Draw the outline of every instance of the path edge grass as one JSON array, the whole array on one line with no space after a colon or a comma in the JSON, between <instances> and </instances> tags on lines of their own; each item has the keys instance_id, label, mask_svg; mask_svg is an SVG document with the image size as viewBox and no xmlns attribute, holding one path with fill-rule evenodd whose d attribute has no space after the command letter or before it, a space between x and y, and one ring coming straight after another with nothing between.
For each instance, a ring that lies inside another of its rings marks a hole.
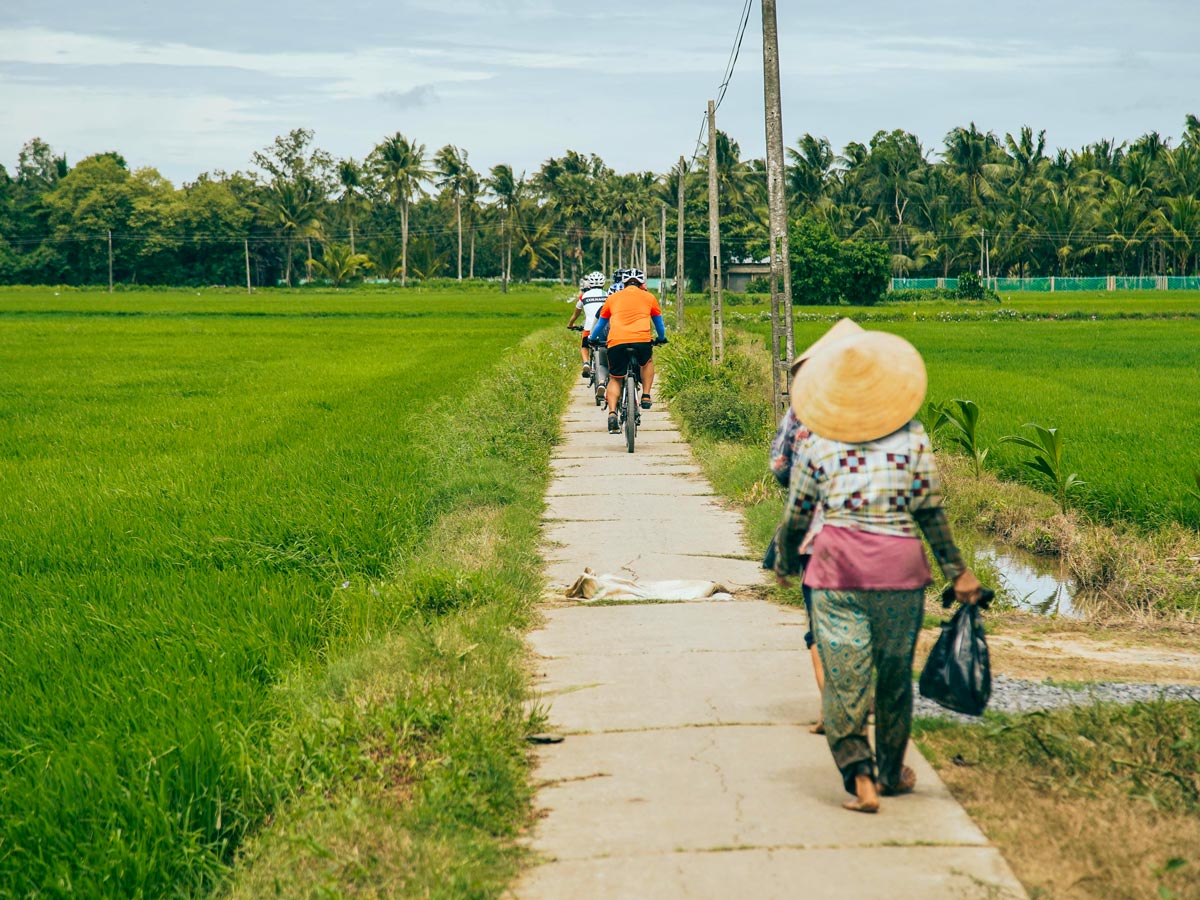
<instances>
[{"instance_id":1,"label":"path edge grass","mask_svg":"<svg viewBox=\"0 0 1200 900\"><path fill-rule=\"evenodd\" d=\"M290 756L296 789L243 848L217 896L234 900L264 897L498 897L517 873L524 853L516 839L532 816L526 736L540 724L527 707L529 676L524 640L542 585L538 524L575 358L554 328L525 339L499 361L431 439L455 495L418 552L398 565L389 583L371 587L393 611L391 627L366 639L315 676L300 674L281 685L279 702L290 713L274 743Z\"/></svg>"}]
</instances>

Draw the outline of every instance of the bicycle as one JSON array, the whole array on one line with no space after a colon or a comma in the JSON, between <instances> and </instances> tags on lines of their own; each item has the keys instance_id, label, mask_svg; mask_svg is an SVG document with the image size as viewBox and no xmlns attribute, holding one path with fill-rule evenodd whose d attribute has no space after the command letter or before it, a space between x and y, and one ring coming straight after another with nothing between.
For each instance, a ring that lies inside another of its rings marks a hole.
<instances>
[{"instance_id":1,"label":"bicycle","mask_svg":"<svg viewBox=\"0 0 1200 900\"><path fill-rule=\"evenodd\" d=\"M601 352L605 349L589 342L588 347L589 351L588 366L590 374L588 385L593 392L595 404L598 408L604 404L605 390L607 386L607 380L601 381L599 377L599 365ZM583 332L583 326L568 326L571 331ZM606 362L603 367L607 369Z\"/></svg>"},{"instance_id":2,"label":"bicycle","mask_svg":"<svg viewBox=\"0 0 1200 900\"><path fill-rule=\"evenodd\" d=\"M631 355L623 381L622 396L618 405L618 415L622 431L625 437L628 453L634 453L636 436L640 421L641 367ZM661 346L664 342L656 339L652 342L653 346Z\"/></svg>"}]
</instances>

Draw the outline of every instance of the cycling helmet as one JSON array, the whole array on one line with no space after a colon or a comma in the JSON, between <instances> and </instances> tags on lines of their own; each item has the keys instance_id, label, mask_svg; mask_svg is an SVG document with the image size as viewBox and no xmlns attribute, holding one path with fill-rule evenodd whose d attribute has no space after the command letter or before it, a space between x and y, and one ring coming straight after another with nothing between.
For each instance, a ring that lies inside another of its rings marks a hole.
<instances>
[{"instance_id":1,"label":"cycling helmet","mask_svg":"<svg viewBox=\"0 0 1200 900\"><path fill-rule=\"evenodd\" d=\"M608 287L607 292L608 295L611 295L619 291L623 288L623 285L619 283L614 283Z\"/></svg>"},{"instance_id":2,"label":"cycling helmet","mask_svg":"<svg viewBox=\"0 0 1200 900\"><path fill-rule=\"evenodd\" d=\"M584 278L583 282L588 289L605 288L606 280L602 272L597 271L593 271Z\"/></svg>"},{"instance_id":3,"label":"cycling helmet","mask_svg":"<svg viewBox=\"0 0 1200 900\"><path fill-rule=\"evenodd\" d=\"M645 273L640 269L635 267L624 271L624 276L623 280L624 284L637 283L644 286L646 279Z\"/></svg>"}]
</instances>

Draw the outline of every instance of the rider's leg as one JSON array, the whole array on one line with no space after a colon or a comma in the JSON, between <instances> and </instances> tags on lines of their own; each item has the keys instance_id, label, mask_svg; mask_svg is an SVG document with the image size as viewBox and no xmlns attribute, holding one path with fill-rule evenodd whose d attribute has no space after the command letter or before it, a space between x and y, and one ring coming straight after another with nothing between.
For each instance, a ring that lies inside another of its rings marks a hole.
<instances>
[{"instance_id":1,"label":"rider's leg","mask_svg":"<svg viewBox=\"0 0 1200 900\"><path fill-rule=\"evenodd\" d=\"M623 385L624 376L620 376L610 373L608 384L606 391L606 398L607 408L610 413L616 412Z\"/></svg>"},{"instance_id":2,"label":"rider's leg","mask_svg":"<svg viewBox=\"0 0 1200 900\"><path fill-rule=\"evenodd\" d=\"M646 364L641 367L642 391L644 395L651 395L651 387L654 379L655 371L653 357Z\"/></svg>"}]
</instances>

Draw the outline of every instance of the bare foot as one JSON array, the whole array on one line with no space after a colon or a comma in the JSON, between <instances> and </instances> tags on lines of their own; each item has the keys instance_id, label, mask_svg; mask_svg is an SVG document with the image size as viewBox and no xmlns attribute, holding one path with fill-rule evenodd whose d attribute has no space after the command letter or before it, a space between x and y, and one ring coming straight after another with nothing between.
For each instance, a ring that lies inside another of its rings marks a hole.
<instances>
[{"instance_id":1,"label":"bare foot","mask_svg":"<svg viewBox=\"0 0 1200 900\"><path fill-rule=\"evenodd\" d=\"M885 796L893 796L910 793L915 789L917 778L915 771L911 768L907 766L902 766L899 782L892 786L886 786L881 783L878 785L880 793Z\"/></svg>"},{"instance_id":2,"label":"bare foot","mask_svg":"<svg viewBox=\"0 0 1200 900\"><path fill-rule=\"evenodd\" d=\"M856 799L852 801L846 801L843 805L846 810L868 813L877 813L880 803L875 781L870 776L861 774L856 776L855 787Z\"/></svg>"}]
</instances>

